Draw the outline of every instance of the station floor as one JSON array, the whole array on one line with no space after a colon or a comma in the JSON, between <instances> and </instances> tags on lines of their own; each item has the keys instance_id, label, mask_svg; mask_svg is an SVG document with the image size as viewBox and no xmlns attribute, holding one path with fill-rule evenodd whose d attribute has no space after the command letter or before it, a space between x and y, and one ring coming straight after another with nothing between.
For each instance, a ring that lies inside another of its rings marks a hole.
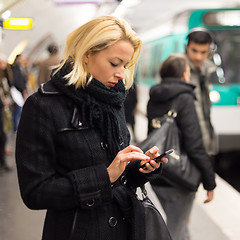
<instances>
[{"instance_id":1,"label":"station floor","mask_svg":"<svg viewBox=\"0 0 240 240\"><path fill-rule=\"evenodd\" d=\"M45 211L33 211L28 209L23 203L21 199L18 186L17 175L15 164L14 153L7 157L7 163L14 169L10 172L6 173L0 175L0 240L40 240L44 219ZM202 203L205 198L205 191L201 190L197 194L196 200L194 204L192 213L189 221L191 240L235 240L240 239L240 234L239 230L235 231L235 226L238 230L239 220L239 216L227 216L230 214L223 212L224 207L226 211L226 206L231 209L239 215L239 204L236 209L236 204L223 199L223 206L220 203L215 209L211 210L211 205L213 206L214 202L209 204L210 208ZM148 194L153 201L162 212L161 207L157 201L156 197L152 191L150 185L147 185ZM222 192L227 192L228 197L232 192L227 189L229 186L226 188L221 190L217 198L222 198ZM13 133L9 139L12 147L14 148L15 137ZM233 196L233 200L240 203L238 194L234 191ZM219 178L217 179L218 185L222 186L222 180ZM222 211L223 216L219 215ZM235 221L234 223L228 222L231 221ZM229 221L226 223L223 221ZM226 227L223 229L223 225Z\"/></svg>"}]
</instances>

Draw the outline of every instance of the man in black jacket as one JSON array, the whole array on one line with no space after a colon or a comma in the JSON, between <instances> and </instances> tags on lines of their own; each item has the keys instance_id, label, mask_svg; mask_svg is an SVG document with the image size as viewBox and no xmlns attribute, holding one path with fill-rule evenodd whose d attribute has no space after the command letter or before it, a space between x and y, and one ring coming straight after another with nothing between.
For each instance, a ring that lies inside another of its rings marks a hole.
<instances>
[{"instance_id":1,"label":"man in black jacket","mask_svg":"<svg viewBox=\"0 0 240 240\"><path fill-rule=\"evenodd\" d=\"M14 62L12 65L13 79L13 85L16 89L16 90L20 92L23 98L23 101L20 102L23 102L27 97L27 81L28 77L27 76L27 72L25 67L23 64L24 59L22 55L23 54L19 54L17 55L16 56ZM22 108L22 104L15 100L14 112L13 113L14 131L17 131L18 124L21 114ZM14 97L13 95L13 99L15 99Z\"/></svg>"}]
</instances>

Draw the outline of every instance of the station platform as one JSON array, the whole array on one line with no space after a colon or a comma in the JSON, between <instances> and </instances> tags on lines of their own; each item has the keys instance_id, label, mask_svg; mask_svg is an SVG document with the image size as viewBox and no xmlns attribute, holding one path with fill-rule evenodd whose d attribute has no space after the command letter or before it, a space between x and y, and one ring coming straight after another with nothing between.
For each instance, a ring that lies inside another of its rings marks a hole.
<instances>
[{"instance_id":1,"label":"station platform","mask_svg":"<svg viewBox=\"0 0 240 240\"><path fill-rule=\"evenodd\" d=\"M240 240L240 230L239 226L240 220L240 194L221 178L217 175L217 187L215 193L215 200L208 204L203 204L206 192L200 187L197 193L189 223L190 227L191 240ZM6 158L9 165L13 169L11 172L5 173L0 175L0 240L40 240L41 236L45 212L44 210L34 211L27 208L23 203L21 199L18 185L17 174L15 164L14 153ZM149 184L146 186L149 196L159 209L164 218L164 213L156 197ZM15 141L15 135L13 134L9 138L10 144L14 149Z\"/></svg>"}]
</instances>

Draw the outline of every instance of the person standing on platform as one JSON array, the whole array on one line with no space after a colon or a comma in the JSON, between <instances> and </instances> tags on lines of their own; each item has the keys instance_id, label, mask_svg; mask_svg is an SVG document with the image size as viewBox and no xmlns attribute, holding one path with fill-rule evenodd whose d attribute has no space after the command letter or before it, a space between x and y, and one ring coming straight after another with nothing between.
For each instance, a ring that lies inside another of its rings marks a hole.
<instances>
[{"instance_id":1,"label":"person standing on platform","mask_svg":"<svg viewBox=\"0 0 240 240\"><path fill-rule=\"evenodd\" d=\"M40 63L39 67L38 78L38 85L40 86L41 84L46 82L50 80L50 76L53 67L59 64L61 59L59 55L59 51L58 47L54 42L47 47L47 51L49 52L49 57Z\"/></svg>"},{"instance_id":2,"label":"person standing on platform","mask_svg":"<svg viewBox=\"0 0 240 240\"><path fill-rule=\"evenodd\" d=\"M194 85L188 83L190 80L190 68L188 63L186 57L181 54L172 54L163 63L159 73L162 80L161 83L154 86L150 89L150 98L147 106L148 128L148 135L154 130L154 120L163 117L171 108L174 100L177 115L175 119L181 135L182 145L190 161L192 161L200 171L202 175L202 183L207 192L207 196L205 203L210 202L213 198L215 186L216 188L215 175L211 163L203 145L202 137L194 102L196 98L194 92ZM151 185L159 200L166 214L168 228L173 240L189 240L188 223L193 203L195 196L195 192L190 191L184 187L181 187L169 182L163 180L161 176L155 180L151 181Z\"/></svg>"},{"instance_id":3,"label":"person standing on platform","mask_svg":"<svg viewBox=\"0 0 240 240\"><path fill-rule=\"evenodd\" d=\"M28 76L28 72L26 71L26 67L24 64L24 57L22 54L18 54L15 58L13 65L12 63L13 83L14 88L15 86L15 91L12 91L12 96L15 103L14 105L13 116L14 132L16 132L18 127L19 120L21 115L22 107L22 105L28 96L27 86ZM15 95L14 95L16 92L16 98Z\"/></svg>"},{"instance_id":4,"label":"person standing on platform","mask_svg":"<svg viewBox=\"0 0 240 240\"><path fill-rule=\"evenodd\" d=\"M194 91L197 97L197 101L195 101L195 105L201 129L202 133L204 146L206 150L209 155L215 155L217 152L217 145L215 133L211 121L211 103L209 95L209 90L211 77L216 70L216 65L207 58L216 51L216 46L213 34L204 28L198 27L191 29L186 38L187 42L186 49L186 55L189 61L191 69L191 74L190 83L194 84L196 87Z\"/></svg>"},{"instance_id":5,"label":"person standing on platform","mask_svg":"<svg viewBox=\"0 0 240 240\"><path fill-rule=\"evenodd\" d=\"M12 69L8 68L6 57L2 54L0 56L0 174L7 171L8 171L12 169L7 165L6 160L6 153L12 153L11 149L10 149L6 147L7 139L7 135L8 131L12 129L12 105L13 103L10 92L9 79L11 74L11 70Z\"/></svg>"},{"instance_id":6,"label":"person standing on platform","mask_svg":"<svg viewBox=\"0 0 240 240\"><path fill-rule=\"evenodd\" d=\"M128 125L129 128L130 126L130 132L132 136L133 143L137 143L138 142L136 138L135 129L135 117L137 102L137 86L135 82L134 82L132 86L129 90L127 94L126 98L124 102L125 115L126 121Z\"/></svg>"},{"instance_id":7,"label":"person standing on platform","mask_svg":"<svg viewBox=\"0 0 240 240\"><path fill-rule=\"evenodd\" d=\"M153 160L146 164L146 168L138 168L144 163L159 155L157 147L153 147L144 154L139 147L129 145L130 135L126 125L123 105L127 89L131 88L133 81L134 67L139 57L141 49L141 40L131 28L127 22L112 16L102 16L86 23L71 33L67 37L64 60L51 74L51 80L41 85L38 91L29 97L24 104L16 140L16 162L21 195L24 202L30 209L47 209L42 239L47 240L85 239L90 240L125 240L130 239L145 240L144 213L140 201L130 195L126 186L135 188L142 185L160 173L160 165ZM163 158L162 162L167 162L167 158Z\"/></svg>"}]
</instances>

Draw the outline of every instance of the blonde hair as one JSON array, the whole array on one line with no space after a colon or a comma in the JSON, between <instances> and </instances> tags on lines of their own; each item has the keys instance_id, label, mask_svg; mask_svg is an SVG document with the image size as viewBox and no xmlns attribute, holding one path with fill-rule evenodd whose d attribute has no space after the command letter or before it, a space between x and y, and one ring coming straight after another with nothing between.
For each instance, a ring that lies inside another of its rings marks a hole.
<instances>
[{"instance_id":1,"label":"blonde hair","mask_svg":"<svg viewBox=\"0 0 240 240\"><path fill-rule=\"evenodd\" d=\"M134 49L134 53L131 59L127 69L125 70L124 83L127 89L131 87L133 82L134 66L139 58L141 50L142 44L140 39L127 22L121 19L119 19L113 16L104 16L96 18L90 21L78 28L68 35L64 54L64 60L59 66L55 73L61 69L66 62L70 57L72 60L72 71L64 76L68 81L68 85L75 85L76 88L80 87L84 87L91 81L92 77L87 81L88 72L87 71L87 67L83 60L84 56L87 52L93 54L95 54L105 49L114 44L120 40L127 40L132 44Z\"/></svg>"}]
</instances>

